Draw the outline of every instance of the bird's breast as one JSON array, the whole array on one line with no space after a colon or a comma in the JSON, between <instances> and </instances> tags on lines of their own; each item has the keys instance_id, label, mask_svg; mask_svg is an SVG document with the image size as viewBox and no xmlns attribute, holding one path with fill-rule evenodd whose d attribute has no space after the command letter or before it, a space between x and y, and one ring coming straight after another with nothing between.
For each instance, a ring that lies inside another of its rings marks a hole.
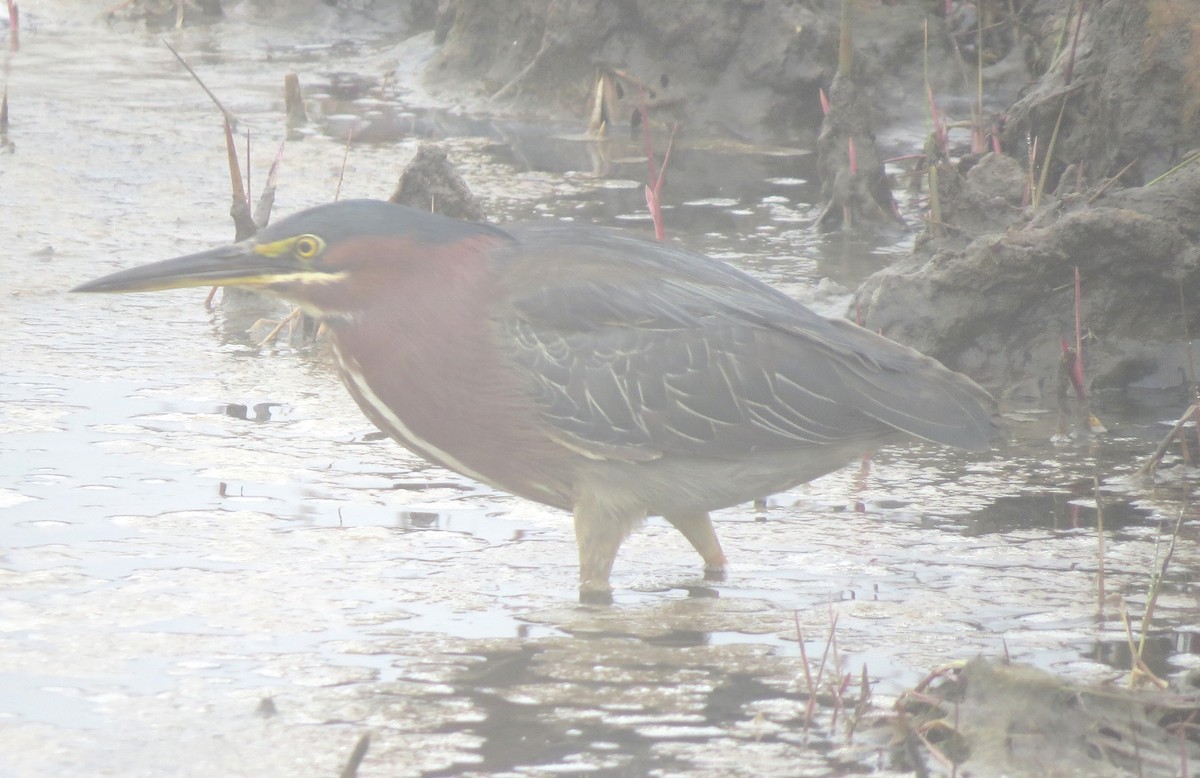
<instances>
[{"instance_id":1,"label":"bird's breast","mask_svg":"<svg viewBox=\"0 0 1200 778\"><path fill-rule=\"evenodd\" d=\"M486 300L459 285L454 295L426 295L333 324L334 347L343 381L363 412L382 430L410 450L428 460L483 483L557 507L571 507L561 446L550 438L531 399L506 363L488 322Z\"/></svg>"}]
</instances>

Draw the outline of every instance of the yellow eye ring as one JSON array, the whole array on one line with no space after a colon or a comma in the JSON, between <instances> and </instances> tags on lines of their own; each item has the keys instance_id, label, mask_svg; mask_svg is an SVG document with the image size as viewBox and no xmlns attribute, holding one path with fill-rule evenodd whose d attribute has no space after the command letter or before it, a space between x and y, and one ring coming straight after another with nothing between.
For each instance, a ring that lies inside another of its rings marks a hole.
<instances>
[{"instance_id":1,"label":"yellow eye ring","mask_svg":"<svg viewBox=\"0 0 1200 778\"><path fill-rule=\"evenodd\" d=\"M321 251L323 243L317 236L309 235L305 235L296 239L293 245L293 250L296 256L302 259L310 259L316 256Z\"/></svg>"}]
</instances>

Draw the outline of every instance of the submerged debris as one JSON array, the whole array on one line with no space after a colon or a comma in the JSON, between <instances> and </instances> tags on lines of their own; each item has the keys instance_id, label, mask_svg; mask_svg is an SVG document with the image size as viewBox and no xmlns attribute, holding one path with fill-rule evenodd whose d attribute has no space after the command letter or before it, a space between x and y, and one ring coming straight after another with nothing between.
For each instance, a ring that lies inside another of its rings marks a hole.
<instances>
[{"instance_id":1,"label":"submerged debris","mask_svg":"<svg viewBox=\"0 0 1200 778\"><path fill-rule=\"evenodd\" d=\"M829 106L817 143L819 168L822 181L822 196L826 204L817 221L820 229L850 229L867 223L900 222L870 124L868 107L851 78L839 72L830 87Z\"/></svg>"},{"instance_id":2,"label":"submerged debris","mask_svg":"<svg viewBox=\"0 0 1200 778\"><path fill-rule=\"evenodd\" d=\"M826 205L816 221L820 229L853 229L866 223L894 221L901 222L875 141L868 97L860 91L855 81L857 74L853 64L852 22L853 16L850 4L844 0L841 9L838 70L829 88L828 99L822 94L823 120L817 142L818 166L821 179L821 193Z\"/></svg>"},{"instance_id":3,"label":"submerged debris","mask_svg":"<svg viewBox=\"0 0 1200 778\"><path fill-rule=\"evenodd\" d=\"M302 127L309 122L298 74L290 73L285 76L284 84L287 127L291 129Z\"/></svg>"},{"instance_id":4,"label":"submerged debris","mask_svg":"<svg viewBox=\"0 0 1200 778\"><path fill-rule=\"evenodd\" d=\"M487 221L482 206L450 162L445 149L435 144L423 143L402 173L395 191L390 198L391 202L430 211L451 217L476 221Z\"/></svg>"}]
</instances>

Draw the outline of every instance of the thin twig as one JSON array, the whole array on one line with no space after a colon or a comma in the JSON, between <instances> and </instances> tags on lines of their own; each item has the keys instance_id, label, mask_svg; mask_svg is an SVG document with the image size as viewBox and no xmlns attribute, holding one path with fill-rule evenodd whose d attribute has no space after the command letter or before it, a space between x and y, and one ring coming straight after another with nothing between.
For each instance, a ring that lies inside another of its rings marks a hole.
<instances>
[{"instance_id":1,"label":"thin twig","mask_svg":"<svg viewBox=\"0 0 1200 778\"><path fill-rule=\"evenodd\" d=\"M826 642L821 661L818 667L817 675L813 687L814 691L820 688L821 681L833 640L837 621L837 614L835 613L833 617L833 622L829 637ZM806 707L804 729L805 737L811 725L813 716L818 696L814 693L809 696L808 703Z\"/></svg>"},{"instance_id":2,"label":"thin twig","mask_svg":"<svg viewBox=\"0 0 1200 778\"><path fill-rule=\"evenodd\" d=\"M954 762L945 754L925 737L919 730L911 730L928 750L931 755L945 768L949 770L954 770Z\"/></svg>"},{"instance_id":3,"label":"thin twig","mask_svg":"<svg viewBox=\"0 0 1200 778\"><path fill-rule=\"evenodd\" d=\"M1102 623L1104 619L1105 585L1105 542L1103 512L1098 477L1093 476L1094 498L1096 504L1097 522L1098 561L1097 565L1098 571L1097 577L1098 583L1098 616Z\"/></svg>"},{"instance_id":4,"label":"thin twig","mask_svg":"<svg viewBox=\"0 0 1200 778\"><path fill-rule=\"evenodd\" d=\"M1131 657L1131 672L1139 659L1137 649L1134 639L1130 622L1127 607L1123 595L1118 602L1121 619L1124 629L1128 647Z\"/></svg>"},{"instance_id":5,"label":"thin twig","mask_svg":"<svg viewBox=\"0 0 1200 778\"><path fill-rule=\"evenodd\" d=\"M862 666L860 681L860 690L859 699L855 709L853 717L848 723L846 738L846 743L850 742L858 725L865 713L871 696L869 677L866 663L864 662Z\"/></svg>"},{"instance_id":6,"label":"thin twig","mask_svg":"<svg viewBox=\"0 0 1200 778\"><path fill-rule=\"evenodd\" d=\"M202 80L190 65L166 39L161 39L164 44L196 81L214 103L226 118L226 121L232 125L236 125L237 121L235 116L228 110Z\"/></svg>"},{"instance_id":7,"label":"thin twig","mask_svg":"<svg viewBox=\"0 0 1200 778\"><path fill-rule=\"evenodd\" d=\"M805 644L803 638L798 616L798 611L793 611L800 654L805 675L807 691L810 697L815 694L812 676L806 654Z\"/></svg>"},{"instance_id":8,"label":"thin twig","mask_svg":"<svg viewBox=\"0 0 1200 778\"><path fill-rule=\"evenodd\" d=\"M1182 279L1179 279L1178 285L1181 321L1183 332L1184 340L1188 345L1187 351L1188 367L1187 379L1192 392L1197 392L1197 374L1194 360L1192 338L1188 321L1189 310L1185 293L1185 287ZM1200 425L1198 425L1198 436L1200 436Z\"/></svg>"},{"instance_id":9,"label":"thin twig","mask_svg":"<svg viewBox=\"0 0 1200 778\"><path fill-rule=\"evenodd\" d=\"M265 346L276 338L285 325L295 321L302 313L302 309L298 307L292 310L290 314L279 321L276 325L258 344L259 348Z\"/></svg>"},{"instance_id":10,"label":"thin twig","mask_svg":"<svg viewBox=\"0 0 1200 778\"><path fill-rule=\"evenodd\" d=\"M1170 431L1160 443L1156 450L1147 461L1139 470L1139 477L1146 478L1152 476L1155 470L1168 449L1172 441L1178 437L1184 425L1195 417L1200 409L1200 403L1193 403L1176 422Z\"/></svg>"},{"instance_id":11,"label":"thin twig","mask_svg":"<svg viewBox=\"0 0 1200 778\"><path fill-rule=\"evenodd\" d=\"M1090 206L1139 161L1137 157L1124 166L1116 175L1110 178L1102 185L1098 189L1085 203Z\"/></svg>"},{"instance_id":12,"label":"thin twig","mask_svg":"<svg viewBox=\"0 0 1200 778\"><path fill-rule=\"evenodd\" d=\"M335 192L334 200L337 201L340 197L340 193L348 160L349 153L353 135L353 127L351 126L348 130L347 138L341 167L339 172L339 176Z\"/></svg>"},{"instance_id":13,"label":"thin twig","mask_svg":"<svg viewBox=\"0 0 1200 778\"><path fill-rule=\"evenodd\" d=\"M1055 123L1045 157L1042 163L1042 168L1037 188L1033 193L1033 208L1038 209L1041 197L1044 190L1059 131L1067 102L1071 94L1065 94Z\"/></svg>"},{"instance_id":14,"label":"thin twig","mask_svg":"<svg viewBox=\"0 0 1200 778\"><path fill-rule=\"evenodd\" d=\"M248 185L244 185L234 135L236 118L223 104L209 88L190 65L166 39L162 39L163 43L193 78L222 114L225 137L233 203L230 211L235 227L235 241L243 241L254 235L257 230L252 214ZM215 290L212 290L206 301L206 306L210 306ZM249 170L249 154L247 150L247 165ZM249 146L249 133L247 133L247 149ZM247 184L250 179L247 172Z\"/></svg>"},{"instance_id":15,"label":"thin twig","mask_svg":"<svg viewBox=\"0 0 1200 778\"><path fill-rule=\"evenodd\" d=\"M838 72L850 78L853 64L853 32L852 9L850 0L842 0L840 12L839 37L839 49Z\"/></svg>"},{"instance_id":16,"label":"thin twig","mask_svg":"<svg viewBox=\"0 0 1200 778\"><path fill-rule=\"evenodd\" d=\"M1148 680L1160 688L1165 688L1169 685L1159 678L1151 671L1142 658L1140 650L1134 639L1126 605L1123 596L1119 600L1120 612L1131 657L1131 669L1129 683L1130 689L1140 680Z\"/></svg>"},{"instance_id":17,"label":"thin twig","mask_svg":"<svg viewBox=\"0 0 1200 778\"><path fill-rule=\"evenodd\" d=\"M221 102L190 65L168 41L163 39L164 44L189 73L222 114L223 117L232 194L234 205L232 212L235 224L235 240L243 240L253 235L253 220L250 214L250 203L246 188L243 183L233 132L237 122L235 116Z\"/></svg>"},{"instance_id":18,"label":"thin twig","mask_svg":"<svg viewBox=\"0 0 1200 778\"><path fill-rule=\"evenodd\" d=\"M833 609L831 603L829 607L831 638L831 646L833 667L835 671L840 671L841 663L836 633L836 627L838 615Z\"/></svg>"},{"instance_id":19,"label":"thin twig","mask_svg":"<svg viewBox=\"0 0 1200 778\"><path fill-rule=\"evenodd\" d=\"M1147 187L1156 184L1174 174L1184 167L1200 159L1200 152L1197 152L1144 185Z\"/></svg>"},{"instance_id":20,"label":"thin twig","mask_svg":"<svg viewBox=\"0 0 1200 778\"><path fill-rule=\"evenodd\" d=\"M1150 630L1155 609L1162 583L1166 576L1169 564L1173 556L1186 508L1186 504L1180 508L1167 550L1156 576L1152 576L1148 599L1144 611L1142 622L1142 627L1137 650L1137 655L1140 661L1142 656L1148 634Z\"/></svg>"},{"instance_id":21,"label":"thin twig","mask_svg":"<svg viewBox=\"0 0 1200 778\"><path fill-rule=\"evenodd\" d=\"M266 184L255 208L254 215L254 222L258 229L263 229L269 222L276 192L278 173L281 166L286 141L282 141L276 155L268 171Z\"/></svg>"},{"instance_id":22,"label":"thin twig","mask_svg":"<svg viewBox=\"0 0 1200 778\"><path fill-rule=\"evenodd\" d=\"M1076 357L1073 369L1079 384L1077 388L1081 395L1081 399L1086 400L1086 387L1084 383L1084 378L1082 336L1082 307L1081 274L1077 264L1074 268L1074 312L1075 334Z\"/></svg>"},{"instance_id":23,"label":"thin twig","mask_svg":"<svg viewBox=\"0 0 1200 778\"><path fill-rule=\"evenodd\" d=\"M360 737L355 746L343 769L339 774L339 778L355 778L358 774L358 769L368 750L371 738L370 732L366 732Z\"/></svg>"}]
</instances>

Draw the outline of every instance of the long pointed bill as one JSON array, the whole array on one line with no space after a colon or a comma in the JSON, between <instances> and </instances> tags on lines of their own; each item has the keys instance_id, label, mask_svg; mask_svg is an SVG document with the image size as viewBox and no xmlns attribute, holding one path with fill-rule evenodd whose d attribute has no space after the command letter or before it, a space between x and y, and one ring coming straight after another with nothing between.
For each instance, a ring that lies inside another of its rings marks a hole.
<instances>
[{"instance_id":1,"label":"long pointed bill","mask_svg":"<svg viewBox=\"0 0 1200 778\"><path fill-rule=\"evenodd\" d=\"M255 251L252 243L238 243L168 260L123 270L86 283L74 288L72 292L111 293L153 291L200 286L261 286L308 270L287 256L266 256Z\"/></svg>"}]
</instances>

